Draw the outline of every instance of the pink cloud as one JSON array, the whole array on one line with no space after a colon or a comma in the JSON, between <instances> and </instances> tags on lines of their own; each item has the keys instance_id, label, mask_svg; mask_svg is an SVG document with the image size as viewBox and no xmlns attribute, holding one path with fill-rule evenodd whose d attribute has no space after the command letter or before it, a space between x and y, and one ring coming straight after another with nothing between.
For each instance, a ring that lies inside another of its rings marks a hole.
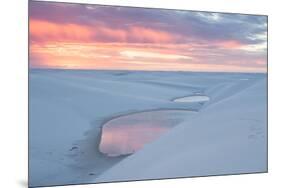
<instances>
[{"instance_id":1,"label":"pink cloud","mask_svg":"<svg viewBox=\"0 0 281 188\"><path fill-rule=\"evenodd\" d=\"M149 28L132 26L127 28L121 29L115 29L101 25L92 26L73 24L60 24L47 21L31 19L30 22L30 37L31 41L36 42L48 42L52 41L59 42L57 41L66 42L124 42L131 43L129 42L138 43L174 43L181 38L180 37L167 32Z\"/></svg>"}]
</instances>

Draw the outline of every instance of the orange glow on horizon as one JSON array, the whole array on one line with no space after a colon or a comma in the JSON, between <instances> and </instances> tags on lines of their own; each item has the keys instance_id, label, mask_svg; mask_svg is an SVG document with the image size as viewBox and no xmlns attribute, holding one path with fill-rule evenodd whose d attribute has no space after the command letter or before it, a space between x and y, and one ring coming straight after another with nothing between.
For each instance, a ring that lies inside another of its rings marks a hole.
<instances>
[{"instance_id":1,"label":"orange glow on horizon","mask_svg":"<svg viewBox=\"0 0 281 188\"><path fill-rule=\"evenodd\" d=\"M31 61L31 66L39 68L42 67L68 69L95 69L114 70L112 69L121 70L159 70L163 71L167 70L174 71L180 70L181 71L189 70L196 71L214 71L221 70L229 72L241 72L240 67L233 65L228 65L200 63L196 58L192 57L192 50L188 53L180 53L181 49L189 47L188 45L170 45L172 44L162 45L163 48L159 48L158 45L153 45L149 46L140 44L134 45L129 45L125 43L112 44L102 43L95 43L91 44L87 43L71 43L55 42L57 43L37 44L32 44L30 49L31 55L41 60L33 66ZM264 68L250 68L244 67L243 70L247 72L264 72ZM263 61L259 61L255 64L263 64Z\"/></svg>"},{"instance_id":2,"label":"orange glow on horizon","mask_svg":"<svg viewBox=\"0 0 281 188\"><path fill-rule=\"evenodd\" d=\"M62 24L30 18L30 55L31 59L30 64L30 68L48 68L71 69L85 69L126 70L142 70L181 71L210 71L243 72L266 72L265 61L259 59L252 63L255 67L240 66L241 62L226 60L230 62L224 65L219 62L215 63L209 63L209 59L201 57L203 52L208 54L221 56L225 54L218 54L212 52L212 45L222 49L248 50L247 46L235 40L230 40L210 42L210 46L201 42L180 43L187 39L180 35L145 27L135 26L130 26L125 29L114 29L102 24L96 25L95 27L81 24L70 24L66 23Z\"/></svg>"}]
</instances>

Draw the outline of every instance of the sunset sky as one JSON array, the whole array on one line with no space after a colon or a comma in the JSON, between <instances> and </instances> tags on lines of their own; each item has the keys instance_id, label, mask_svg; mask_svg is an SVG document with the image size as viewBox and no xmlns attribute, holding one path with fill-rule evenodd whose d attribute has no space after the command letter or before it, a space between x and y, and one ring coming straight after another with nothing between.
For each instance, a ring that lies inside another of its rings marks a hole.
<instances>
[{"instance_id":1,"label":"sunset sky","mask_svg":"<svg viewBox=\"0 0 281 188\"><path fill-rule=\"evenodd\" d=\"M267 72L267 16L261 16L184 11L173 10L151 9L91 5L31 1L29 14L30 68L81 69L126 70L149 70L172 71L196 71L237 72Z\"/></svg>"}]
</instances>

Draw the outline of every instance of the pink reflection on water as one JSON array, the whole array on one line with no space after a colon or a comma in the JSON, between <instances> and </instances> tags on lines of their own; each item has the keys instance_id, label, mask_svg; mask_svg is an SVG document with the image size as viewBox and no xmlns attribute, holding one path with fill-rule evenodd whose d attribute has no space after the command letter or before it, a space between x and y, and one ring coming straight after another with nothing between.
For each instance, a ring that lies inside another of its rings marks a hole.
<instances>
[{"instance_id":1,"label":"pink reflection on water","mask_svg":"<svg viewBox=\"0 0 281 188\"><path fill-rule=\"evenodd\" d=\"M163 134L183 120L183 118L190 114L192 112L180 110L162 110L160 111L142 112L140 113L119 117L108 122L103 126L101 140L99 148L101 152L110 156L117 156L126 154L130 154L142 148L145 144L149 143L158 138Z\"/></svg>"}]
</instances>

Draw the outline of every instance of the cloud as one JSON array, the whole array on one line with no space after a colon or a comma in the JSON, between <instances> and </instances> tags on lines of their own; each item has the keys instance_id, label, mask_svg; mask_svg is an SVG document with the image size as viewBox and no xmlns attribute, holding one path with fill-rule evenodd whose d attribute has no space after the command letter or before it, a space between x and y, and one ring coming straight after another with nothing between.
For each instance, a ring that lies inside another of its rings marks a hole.
<instances>
[{"instance_id":1,"label":"cloud","mask_svg":"<svg viewBox=\"0 0 281 188\"><path fill-rule=\"evenodd\" d=\"M123 56L134 59L135 58L142 58L159 59L168 59L172 60L187 59L192 59L192 57L182 55L172 54L167 54L154 52L140 51L131 51L125 50L127 51L122 51L119 53Z\"/></svg>"},{"instance_id":2,"label":"cloud","mask_svg":"<svg viewBox=\"0 0 281 188\"><path fill-rule=\"evenodd\" d=\"M263 16L233 14L217 13L197 12L157 9L133 8L109 6L90 5L68 4L73 6L58 6L61 5L66 5L63 3L41 2L31 2L30 9L30 18L43 20L60 24L73 24L84 25L90 27L95 27L102 24L107 28L118 31L119 29L126 30L131 26L170 33L180 36L186 40L177 40L177 43L181 43L194 40L201 41L210 41L233 40L237 41L242 44L256 44L265 42L266 38L256 38L252 36L259 35L266 36L267 28L267 17Z\"/></svg>"},{"instance_id":3,"label":"cloud","mask_svg":"<svg viewBox=\"0 0 281 188\"><path fill-rule=\"evenodd\" d=\"M31 41L61 41L86 41L91 39L93 34L90 28L85 26L83 26L76 24L58 24L46 21L35 20L31 19L30 22L30 31L29 29Z\"/></svg>"},{"instance_id":4,"label":"cloud","mask_svg":"<svg viewBox=\"0 0 281 188\"><path fill-rule=\"evenodd\" d=\"M188 70L192 69L199 70L201 66L206 70L213 70L218 69L229 70L266 71L267 51L267 16L215 13L173 10L136 8L59 3L55 2L42 2L30 1L30 27L31 63L32 67L40 66L44 67L63 67L113 69L141 69Z\"/></svg>"},{"instance_id":5,"label":"cloud","mask_svg":"<svg viewBox=\"0 0 281 188\"><path fill-rule=\"evenodd\" d=\"M173 43L180 39L180 36L174 35L170 33L153 29L142 27L131 26L127 28L121 29L115 29L102 25L96 25L91 27L87 25L71 24L70 23L60 24L52 22L34 19L30 19L30 37L31 41L36 42L60 41L69 42L78 42L76 41L85 42L116 42L139 43Z\"/></svg>"}]
</instances>

